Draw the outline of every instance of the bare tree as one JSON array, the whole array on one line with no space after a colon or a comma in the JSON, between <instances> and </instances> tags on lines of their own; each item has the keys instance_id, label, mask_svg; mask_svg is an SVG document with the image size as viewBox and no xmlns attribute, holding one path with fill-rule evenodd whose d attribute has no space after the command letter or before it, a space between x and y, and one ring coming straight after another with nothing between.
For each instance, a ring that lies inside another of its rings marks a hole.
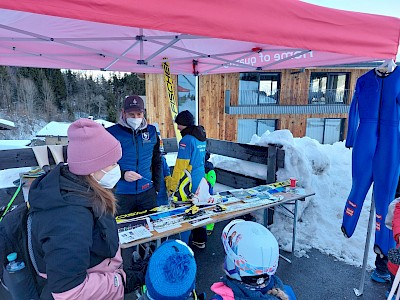
<instances>
[{"instance_id":1,"label":"bare tree","mask_svg":"<svg viewBox=\"0 0 400 300\"><path fill-rule=\"evenodd\" d=\"M5 80L5 79L3 76L0 80L0 107L9 110L13 109L12 108L12 87L9 81Z\"/></svg>"},{"instance_id":2,"label":"bare tree","mask_svg":"<svg viewBox=\"0 0 400 300\"><path fill-rule=\"evenodd\" d=\"M20 97L22 104L22 110L26 112L29 116L33 116L35 112L35 102L38 93L37 88L32 80L28 78L22 78L24 77L20 78L20 86L19 91Z\"/></svg>"},{"instance_id":3,"label":"bare tree","mask_svg":"<svg viewBox=\"0 0 400 300\"><path fill-rule=\"evenodd\" d=\"M57 113L57 108L55 104L55 98L54 93L52 87L46 79L44 79L42 83L43 103L43 111L48 119L52 119Z\"/></svg>"},{"instance_id":4,"label":"bare tree","mask_svg":"<svg viewBox=\"0 0 400 300\"><path fill-rule=\"evenodd\" d=\"M96 106L97 110L97 116L98 118L102 116L102 112L104 111L106 107L106 103L105 99L103 95L99 94L98 95L92 94L92 98L91 102Z\"/></svg>"}]
</instances>

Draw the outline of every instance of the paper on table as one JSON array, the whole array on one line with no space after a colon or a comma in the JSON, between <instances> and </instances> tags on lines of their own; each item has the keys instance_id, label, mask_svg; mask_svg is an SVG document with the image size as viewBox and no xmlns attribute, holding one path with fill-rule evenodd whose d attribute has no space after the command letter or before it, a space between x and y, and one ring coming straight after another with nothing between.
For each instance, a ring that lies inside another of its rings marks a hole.
<instances>
[{"instance_id":1,"label":"paper on table","mask_svg":"<svg viewBox=\"0 0 400 300\"><path fill-rule=\"evenodd\" d=\"M118 233L120 242L122 244L128 243L137 240L150 237L152 236L152 233L147 229L143 226L138 227L127 230L121 231Z\"/></svg>"}]
</instances>

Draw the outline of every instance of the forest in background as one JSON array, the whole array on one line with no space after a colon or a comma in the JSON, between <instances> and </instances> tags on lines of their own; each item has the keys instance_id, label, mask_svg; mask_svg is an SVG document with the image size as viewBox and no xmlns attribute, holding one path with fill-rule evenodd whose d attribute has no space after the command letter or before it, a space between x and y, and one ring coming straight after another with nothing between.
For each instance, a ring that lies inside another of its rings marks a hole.
<instances>
[{"instance_id":1,"label":"forest in background","mask_svg":"<svg viewBox=\"0 0 400 300\"><path fill-rule=\"evenodd\" d=\"M122 100L126 95L133 94L145 95L145 82L134 73L127 74L111 73L109 79L102 76L94 77L83 72L76 72L69 70L0 66L0 118L5 118L14 122L21 117L29 120L40 119L47 121L72 121L77 118L92 115L95 119L100 118L115 122L121 108Z\"/></svg>"}]
</instances>

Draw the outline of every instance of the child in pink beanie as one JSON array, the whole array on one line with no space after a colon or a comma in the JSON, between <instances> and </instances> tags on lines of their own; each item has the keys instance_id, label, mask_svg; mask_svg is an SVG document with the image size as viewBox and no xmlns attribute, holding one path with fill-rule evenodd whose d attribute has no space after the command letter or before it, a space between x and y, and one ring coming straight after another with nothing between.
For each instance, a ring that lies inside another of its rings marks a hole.
<instances>
[{"instance_id":1,"label":"child in pink beanie","mask_svg":"<svg viewBox=\"0 0 400 300\"><path fill-rule=\"evenodd\" d=\"M133 287L144 283L144 276L141 282L140 277L127 275L123 269L116 222L114 217L116 210L116 200L111 190L122 175L117 163L121 157L122 151L120 143L99 124L89 119L79 119L71 124L68 130L69 142L67 152L67 164L61 163L48 173L33 182L29 193L30 211L32 218L32 248L40 276L44 277L40 299L124 299L124 292L131 292L125 286Z\"/></svg>"}]
</instances>

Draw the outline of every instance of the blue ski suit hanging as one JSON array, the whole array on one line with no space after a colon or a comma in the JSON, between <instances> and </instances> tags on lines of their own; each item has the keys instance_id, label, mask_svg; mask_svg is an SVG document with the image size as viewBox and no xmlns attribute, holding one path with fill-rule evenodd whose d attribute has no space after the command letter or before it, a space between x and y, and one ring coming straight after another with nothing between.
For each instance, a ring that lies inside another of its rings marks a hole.
<instances>
[{"instance_id":1,"label":"blue ski suit hanging","mask_svg":"<svg viewBox=\"0 0 400 300\"><path fill-rule=\"evenodd\" d=\"M364 200L372 182L375 183L373 187L376 212L375 252L387 255L387 250L395 246L392 231L385 227L385 219L389 204L394 198L399 177L400 151L399 117L400 113L400 68L396 67L394 71L388 74L382 74L374 70L369 71L358 79L354 96L351 105L349 114L348 133L345 147L353 147L352 158L352 188L345 205L343 217L342 230L346 237L351 237L358 222Z\"/></svg>"}]
</instances>

